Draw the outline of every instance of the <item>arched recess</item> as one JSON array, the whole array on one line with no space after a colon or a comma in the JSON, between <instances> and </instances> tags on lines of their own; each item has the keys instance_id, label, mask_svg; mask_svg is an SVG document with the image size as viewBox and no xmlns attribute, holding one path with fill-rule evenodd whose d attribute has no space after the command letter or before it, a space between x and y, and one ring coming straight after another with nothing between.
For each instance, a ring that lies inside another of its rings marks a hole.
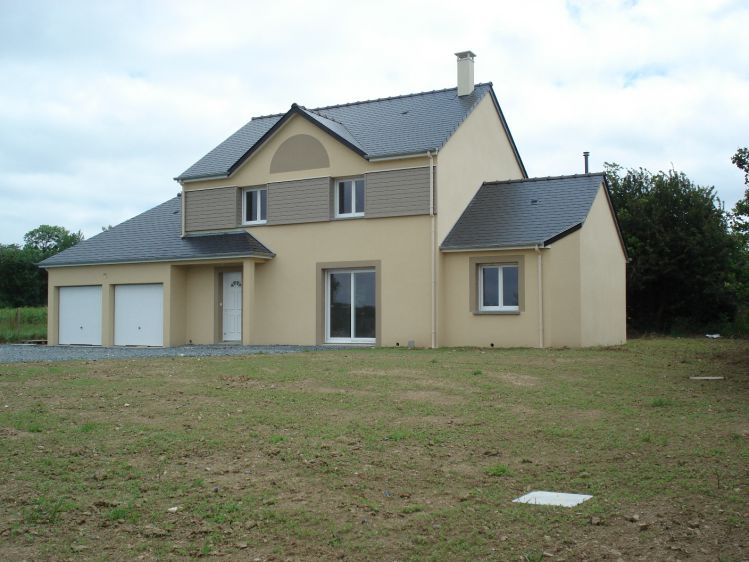
<instances>
[{"instance_id":1,"label":"arched recess","mask_svg":"<svg viewBox=\"0 0 749 562\"><path fill-rule=\"evenodd\" d=\"M271 161L270 168L270 173L278 173L330 167L329 158L327 152L321 142L313 136L305 134L299 134L290 137L281 144L276 151Z\"/></svg>"}]
</instances>

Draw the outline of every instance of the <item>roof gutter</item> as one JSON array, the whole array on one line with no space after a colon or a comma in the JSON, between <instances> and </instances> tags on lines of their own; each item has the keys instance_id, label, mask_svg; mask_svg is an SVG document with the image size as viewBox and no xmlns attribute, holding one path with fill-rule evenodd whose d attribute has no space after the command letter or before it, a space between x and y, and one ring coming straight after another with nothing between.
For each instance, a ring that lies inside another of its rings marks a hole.
<instances>
[{"instance_id":1,"label":"roof gutter","mask_svg":"<svg viewBox=\"0 0 749 562\"><path fill-rule=\"evenodd\" d=\"M387 156L379 157L370 157L366 159L371 162L379 162L402 159L405 158L410 158L422 156L430 156L428 155L437 156L438 149L430 149L425 153L421 151L404 153Z\"/></svg>"},{"instance_id":2,"label":"roof gutter","mask_svg":"<svg viewBox=\"0 0 749 562\"><path fill-rule=\"evenodd\" d=\"M446 253L473 252L484 252L507 251L528 250L532 251L549 249L542 243L540 244L518 246L496 247L477 247L455 248L440 248L440 251Z\"/></svg>"},{"instance_id":3,"label":"roof gutter","mask_svg":"<svg viewBox=\"0 0 749 562\"><path fill-rule=\"evenodd\" d=\"M271 254L235 254L198 258L172 258L149 260L116 261L108 262L88 262L48 265L37 264L40 268L48 269L72 267L99 266L121 265L130 264L153 263L190 262L218 261L218 262L240 258L248 258L266 260L274 258L277 254L273 253Z\"/></svg>"}]
</instances>

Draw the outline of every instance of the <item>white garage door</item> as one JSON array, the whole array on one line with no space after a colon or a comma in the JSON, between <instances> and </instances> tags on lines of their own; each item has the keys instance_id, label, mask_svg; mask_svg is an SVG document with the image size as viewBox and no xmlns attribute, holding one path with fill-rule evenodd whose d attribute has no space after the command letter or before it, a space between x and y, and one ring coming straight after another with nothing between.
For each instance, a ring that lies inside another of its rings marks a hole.
<instances>
[{"instance_id":1,"label":"white garage door","mask_svg":"<svg viewBox=\"0 0 749 562\"><path fill-rule=\"evenodd\" d=\"M101 321L102 317L102 300L101 286L77 286L73 287L59 287L59 334L58 339L59 343L64 345L75 344L101 345L102 339Z\"/></svg>"},{"instance_id":2,"label":"white garage door","mask_svg":"<svg viewBox=\"0 0 749 562\"><path fill-rule=\"evenodd\" d=\"M114 345L163 346L163 284L137 284L135 285L119 285L115 287L115 300Z\"/></svg>"}]
</instances>

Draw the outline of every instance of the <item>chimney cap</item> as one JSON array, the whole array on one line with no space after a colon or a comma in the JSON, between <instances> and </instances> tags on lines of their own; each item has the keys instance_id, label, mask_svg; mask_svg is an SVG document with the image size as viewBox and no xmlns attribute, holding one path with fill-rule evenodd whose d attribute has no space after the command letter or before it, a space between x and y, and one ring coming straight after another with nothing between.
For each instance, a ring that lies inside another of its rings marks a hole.
<instances>
[{"instance_id":1,"label":"chimney cap","mask_svg":"<svg viewBox=\"0 0 749 562\"><path fill-rule=\"evenodd\" d=\"M463 51L455 53L455 54L458 58L459 59L472 59L477 56L476 54L469 50L465 51Z\"/></svg>"}]
</instances>

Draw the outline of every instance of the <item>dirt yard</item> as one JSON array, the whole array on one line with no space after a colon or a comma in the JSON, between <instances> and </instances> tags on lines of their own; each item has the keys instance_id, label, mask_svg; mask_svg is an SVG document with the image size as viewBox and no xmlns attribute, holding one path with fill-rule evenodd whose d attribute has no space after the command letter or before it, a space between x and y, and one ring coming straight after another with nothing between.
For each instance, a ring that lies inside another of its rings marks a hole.
<instances>
[{"instance_id":1,"label":"dirt yard","mask_svg":"<svg viewBox=\"0 0 749 562\"><path fill-rule=\"evenodd\" d=\"M583 350L353 350L216 358L177 358L0 365L0 560L136 560L213 558L227 560L550 560L748 560L749 556L749 341L687 339L643 339L619 348ZM594 498L572 509L515 504L511 500L533 489L591 494ZM723 380L691 380L695 376L721 376Z\"/></svg>"}]
</instances>

